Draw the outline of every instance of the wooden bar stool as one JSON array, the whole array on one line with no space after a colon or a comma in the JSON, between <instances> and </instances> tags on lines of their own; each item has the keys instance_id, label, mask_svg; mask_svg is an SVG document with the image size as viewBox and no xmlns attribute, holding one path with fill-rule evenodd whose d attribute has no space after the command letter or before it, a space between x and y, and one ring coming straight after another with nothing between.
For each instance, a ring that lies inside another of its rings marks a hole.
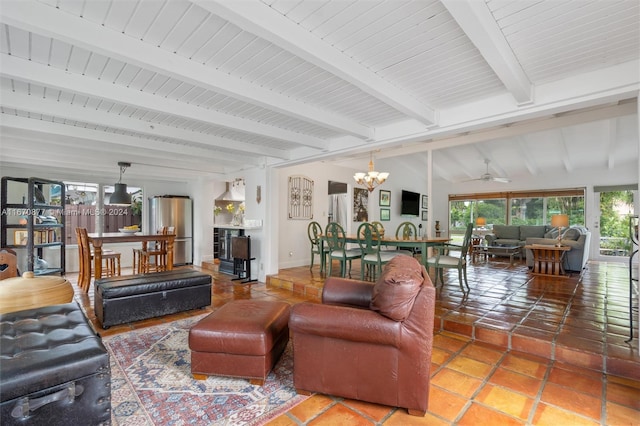
<instances>
[{"instance_id":1,"label":"wooden bar stool","mask_svg":"<svg viewBox=\"0 0 640 426\"><path fill-rule=\"evenodd\" d=\"M101 277L106 277L121 276L121 263L120 261L121 257L120 253L109 250L107 252L103 251L102 255L103 265ZM92 255L92 261L93 259L93 253Z\"/></svg>"},{"instance_id":2,"label":"wooden bar stool","mask_svg":"<svg viewBox=\"0 0 640 426\"><path fill-rule=\"evenodd\" d=\"M166 271L167 269L167 241L159 241L152 247L145 250L141 249L137 249L137 254L134 249L134 264L137 260L138 269L138 273L144 273ZM170 234L174 232L175 227L163 227L156 233L164 235Z\"/></svg>"}]
</instances>

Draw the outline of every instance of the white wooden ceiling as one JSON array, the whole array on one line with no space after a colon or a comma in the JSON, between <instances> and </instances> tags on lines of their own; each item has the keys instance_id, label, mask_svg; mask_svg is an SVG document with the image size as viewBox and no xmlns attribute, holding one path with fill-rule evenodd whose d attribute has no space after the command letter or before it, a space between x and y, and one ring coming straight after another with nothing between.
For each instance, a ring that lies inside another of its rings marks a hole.
<instances>
[{"instance_id":1,"label":"white wooden ceiling","mask_svg":"<svg viewBox=\"0 0 640 426\"><path fill-rule=\"evenodd\" d=\"M488 157L494 174L538 174L543 166L569 170L595 161L609 169L638 157L637 97L640 86L640 3L636 0L419 0L413 1L325 0L2 0L0 10L0 166L31 167L43 165L72 179L75 174L111 180L118 174L117 161L134 163L127 175L182 181L206 177L226 179L256 167L366 158L374 150L385 156L406 155L408 160L417 152L434 149L434 173L450 182L482 175ZM543 147L562 153L550 164Z\"/></svg>"}]
</instances>

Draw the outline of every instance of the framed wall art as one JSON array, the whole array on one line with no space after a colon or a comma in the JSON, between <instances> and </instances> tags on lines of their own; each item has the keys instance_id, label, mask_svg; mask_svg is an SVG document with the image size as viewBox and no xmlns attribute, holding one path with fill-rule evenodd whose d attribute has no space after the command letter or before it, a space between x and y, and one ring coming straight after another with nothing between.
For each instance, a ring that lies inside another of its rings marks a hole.
<instances>
[{"instance_id":1,"label":"framed wall art","mask_svg":"<svg viewBox=\"0 0 640 426\"><path fill-rule=\"evenodd\" d=\"M382 208L381 210L380 208L380 220L383 221L390 221L390 209L386 209Z\"/></svg>"},{"instance_id":2,"label":"framed wall art","mask_svg":"<svg viewBox=\"0 0 640 426\"><path fill-rule=\"evenodd\" d=\"M427 221L428 219L428 210L423 210L421 216L421 220L423 221Z\"/></svg>"},{"instance_id":3,"label":"framed wall art","mask_svg":"<svg viewBox=\"0 0 640 426\"><path fill-rule=\"evenodd\" d=\"M428 209L428 195L422 195L422 209ZM424 215L424 212L423 213Z\"/></svg>"},{"instance_id":4,"label":"framed wall art","mask_svg":"<svg viewBox=\"0 0 640 426\"><path fill-rule=\"evenodd\" d=\"M379 206L390 206L390 200L391 192L386 190L380 190L379 193Z\"/></svg>"},{"instance_id":5,"label":"framed wall art","mask_svg":"<svg viewBox=\"0 0 640 426\"><path fill-rule=\"evenodd\" d=\"M353 222L368 222L368 195L369 193L367 189L359 188L354 188L353 209Z\"/></svg>"}]
</instances>

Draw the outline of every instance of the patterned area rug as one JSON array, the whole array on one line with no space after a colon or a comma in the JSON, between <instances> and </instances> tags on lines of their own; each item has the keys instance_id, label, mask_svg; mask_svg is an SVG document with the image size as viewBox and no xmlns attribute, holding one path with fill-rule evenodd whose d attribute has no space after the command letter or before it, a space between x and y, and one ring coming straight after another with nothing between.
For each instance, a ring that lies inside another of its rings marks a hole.
<instances>
[{"instance_id":1,"label":"patterned area rug","mask_svg":"<svg viewBox=\"0 0 640 426\"><path fill-rule=\"evenodd\" d=\"M287 411L307 398L296 394L293 384L293 360L290 342L274 369L269 375L263 387L250 385L248 380L210 376L204 381L193 380L190 371L190 351L188 345L188 333L191 326L205 315L104 338L103 342L109 351L111 360L112 425L261 425Z\"/></svg>"}]
</instances>

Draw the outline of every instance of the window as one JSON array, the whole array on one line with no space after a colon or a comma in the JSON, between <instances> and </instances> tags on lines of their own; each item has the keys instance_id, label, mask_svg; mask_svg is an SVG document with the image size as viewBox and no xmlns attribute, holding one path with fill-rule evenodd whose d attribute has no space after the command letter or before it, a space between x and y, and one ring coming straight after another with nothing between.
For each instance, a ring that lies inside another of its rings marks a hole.
<instances>
[{"instance_id":1,"label":"window","mask_svg":"<svg viewBox=\"0 0 640 426\"><path fill-rule=\"evenodd\" d=\"M113 186L102 186L96 183L72 182L65 182L66 190L65 208L66 244L77 244L75 232L76 227L85 227L89 233L100 231L105 232L116 232L125 226L137 224L142 225L142 188L128 187L126 191L132 195L132 206L117 206L105 205L101 208L97 207L113 192Z\"/></svg>"},{"instance_id":2,"label":"window","mask_svg":"<svg viewBox=\"0 0 640 426\"><path fill-rule=\"evenodd\" d=\"M584 225L585 221L584 208L584 196L570 196L533 197L531 198L514 198L510 199L510 224L515 225L545 225L551 223L551 216L562 213L569 215L569 223L573 225Z\"/></svg>"},{"instance_id":3,"label":"window","mask_svg":"<svg viewBox=\"0 0 640 426\"><path fill-rule=\"evenodd\" d=\"M571 225L585 225L584 188L576 189L520 192L486 193L449 196L450 234L460 234L464 232L467 223L474 223L478 217L485 217L488 229L495 224L524 225L541 225L550 224L552 215L562 213L569 215Z\"/></svg>"},{"instance_id":4,"label":"window","mask_svg":"<svg viewBox=\"0 0 640 426\"><path fill-rule=\"evenodd\" d=\"M464 200L450 201L450 234L464 234L467 223L475 223L476 218L483 217L486 219L487 226L490 227L494 224L504 224L506 221L506 198L497 198L495 199L468 199Z\"/></svg>"}]
</instances>

